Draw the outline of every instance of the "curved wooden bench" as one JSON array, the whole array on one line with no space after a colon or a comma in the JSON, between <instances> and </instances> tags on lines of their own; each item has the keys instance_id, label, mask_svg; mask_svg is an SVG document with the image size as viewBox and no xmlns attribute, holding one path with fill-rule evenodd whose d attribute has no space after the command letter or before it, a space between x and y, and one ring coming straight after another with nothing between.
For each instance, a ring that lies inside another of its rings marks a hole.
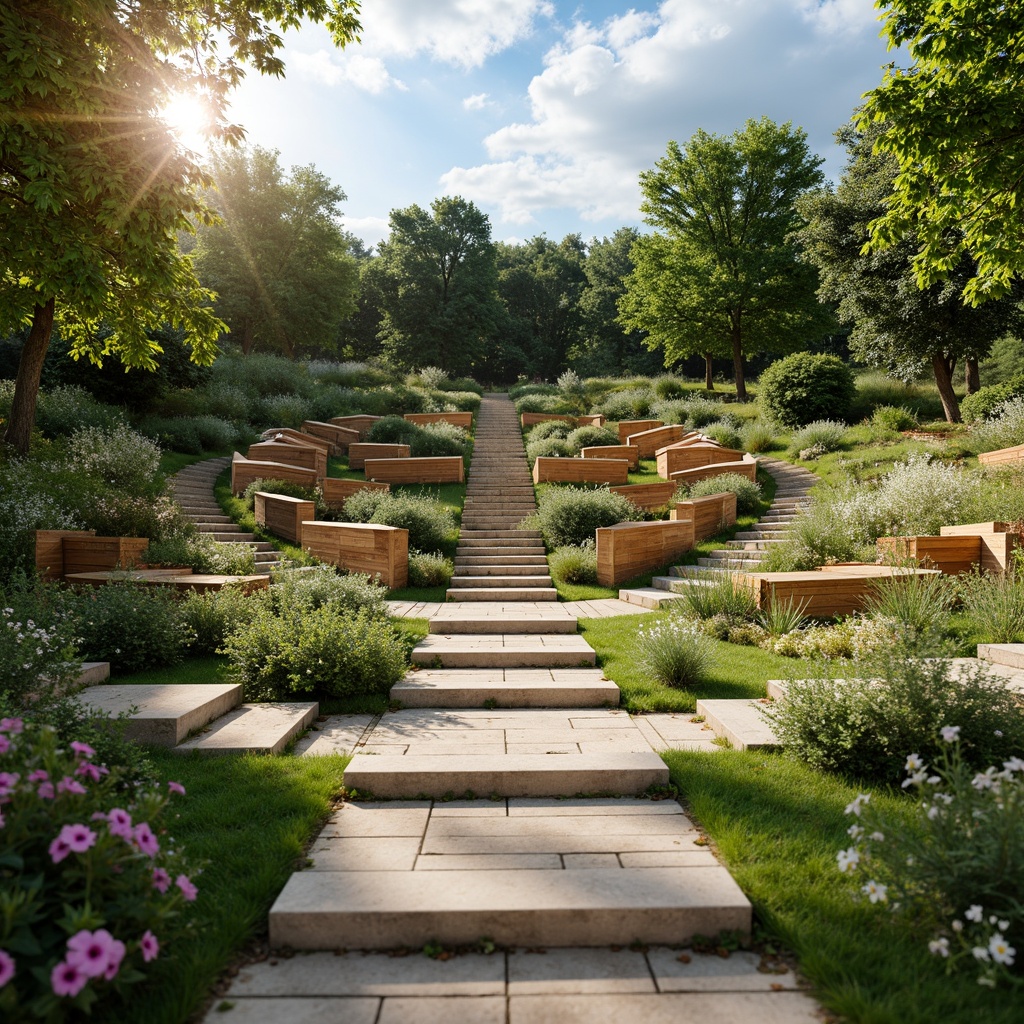
<instances>
[{"instance_id":1,"label":"curved wooden bench","mask_svg":"<svg viewBox=\"0 0 1024 1024\"><path fill-rule=\"evenodd\" d=\"M679 471L671 474L670 479L678 483L688 485L701 480L723 475L736 474L756 483L757 459L746 453L740 461L715 464Z\"/></svg>"},{"instance_id":2,"label":"curved wooden bench","mask_svg":"<svg viewBox=\"0 0 1024 1024\"><path fill-rule=\"evenodd\" d=\"M465 479L464 459L459 456L431 457L365 459L364 472L368 479L389 484L444 483L462 483Z\"/></svg>"},{"instance_id":3,"label":"curved wooden bench","mask_svg":"<svg viewBox=\"0 0 1024 1024\"><path fill-rule=\"evenodd\" d=\"M672 479L674 473L700 467L741 461L746 453L721 446L715 442L709 440L690 443L684 442L678 446L673 445L659 450L657 454L657 471L659 476L665 479Z\"/></svg>"},{"instance_id":4,"label":"curved wooden bench","mask_svg":"<svg viewBox=\"0 0 1024 1024\"><path fill-rule=\"evenodd\" d=\"M249 447L247 457L252 460L277 462L313 470L317 479L327 476L327 452L316 446L295 443L285 440L260 442Z\"/></svg>"}]
</instances>

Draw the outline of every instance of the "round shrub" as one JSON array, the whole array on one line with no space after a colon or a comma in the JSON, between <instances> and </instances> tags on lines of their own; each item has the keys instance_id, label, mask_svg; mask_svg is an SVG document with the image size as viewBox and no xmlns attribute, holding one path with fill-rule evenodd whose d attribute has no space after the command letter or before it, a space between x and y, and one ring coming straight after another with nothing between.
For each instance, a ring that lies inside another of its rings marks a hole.
<instances>
[{"instance_id":1,"label":"round shrub","mask_svg":"<svg viewBox=\"0 0 1024 1024\"><path fill-rule=\"evenodd\" d=\"M741 434L733 422L729 420L720 420L703 427L703 433L725 447L741 451L742 441Z\"/></svg>"},{"instance_id":2,"label":"round shrub","mask_svg":"<svg viewBox=\"0 0 1024 1024\"><path fill-rule=\"evenodd\" d=\"M846 427L843 423L827 419L812 422L794 432L790 444L790 450L798 454L801 459L813 459L841 448L846 434Z\"/></svg>"},{"instance_id":3,"label":"round shrub","mask_svg":"<svg viewBox=\"0 0 1024 1024\"><path fill-rule=\"evenodd\" d=\"M571 402L558 394L528 394L516 399L514 403L517 413L530 412L535 412L561 414L571 414L576 412Z\"/></svg>"},{"instance_id":4,"label":"round shrub","mask_svg":"<svg viewBox=\"0 0 1024 1024\"><path fill-rule=\"evenodd\" d=\"M593 425L586 425L577 428L568 435L567 441L578 453L585 447L615 445L619 445L619 439L617 433L607 428Z\"/></svg>"},{"instance_id":5,"label":"round shrub","mask_svg":"<svg viewBox=\"0 0 1024 1024\"><path fill-rule=\"evenodd\" d=\"M611 392L596 406L595 411L602 413L611 421L642 419L650 416L653 397L651 390L647 387L633 387Z\"/></svg>"},{"instance_id":6,"label":"round shrub","mask_svg":"<svg viewBox=\"0 0 1024 1024\"><path fill-rule=\"evenodd\" d=\"M996 415L1003 404L1012 399L1024 397L1024 373L1017 373L1007 381L981 388L973 394L965 397L959 405L964 422L971 423L979 420L988 419Z\"/></svg>"},{"instance_id":7,"label":"round shrub","mask_svg":"<svg viewBox=\"0 0 1024 1024\"><path fill-rule=\"evenodd\" d=\"M896 433L915 429L919 425L916 415L904 406L878 406L872 414L871 421L872 426L878 430L890 433Z\"/></svg>"},{"instance_id":8,"label":"round shrub","mask_svg":"<svg viewBox=\"0 0 1024 1024\"><path fill-rule=\"evenodd\" d=\"M762 419L756 419L745 424L741 431L741 445L743 450L752 453L760 453L769 451L775 446L776 432L771 424Z\"/></svg>"},{"instance_id":9,"label":"round shrub","mask_svg":"<svg viewBox=\"0 0 1024 1024\"><path fill-rule=\"evenodd\" d=\"M454 574L454 566L452 561L439 552L427 553L416 551L410 551L409 555L408 566L409 585L415 587L430 587L447 586Z\"/></svg>"},{"instance_id":10,"label":"round shrub","mask_svg":"<svg viewBox=\"0 0 1024 1024\"><path fill-rule=\"evenodd\" d=\"M404 444L412 445L421 430L418 426L400 416L387 415L373 423L366 435L366 441L371 443Z\"/></svg>"},{"instance_id":11,"label":"round shrub","mask_svg":"<svg viewBox=\"0 0 1024 1024\"><path fill-rule=\"evenodd\" d=\"M435 457L454 456L463 457L466 453L468 445L468 437L465 431L449 423L441 422L420 427L411 444L411 457Z\"/></svg>"},{"instance_id":12,"label":"round shrub","mask_svg":"<svg viewBox=\"0 0 1024 1024\"><path fill-rule=\"evenodd\" d=\"M552 487L543 493L539 502L537 515L539 524L550 549L568 545L580 545L594 538L595 530L622 522L641 520L644 513L624 497L603 488L594 490L572 487Z\"/></svg>"},{"instance_id":13,"label":"round shrub","mask_svg":"<svg viewBox=\"0 0 1024 1024\"><path fill-rule=\"evenodd\" d=\"M759 484L739 474L725 474L698 481L690 487L687 494L687 498L696 498L719 493L735 493L737 497L737 515L750 514L757 510L761 497L761 488Z\"/></svg>"},{"instance_id":14,"label":"round shrub","mask_svg":"<svg viewBox=\"0 0 1024 1024\"><path fill-rule=\"evenodd\" d=\"M265 397L259 400L254 407L254 412L260 421L294 429L300 428L303 421L310 415L310 404L302 394L279 394Z\"/></svg>"},{"instance_id":15,"label":"round shrub","mask_svg":"<svg viewBox=\"0 0 1024 1024\"><path fill-rule=\"evenodd\" d=\"M550 572L553 578L562 583L577 585L591 585L597 583L597 558L595 544L591 542L580 545L567 545L559 547L552 552L549 559Z\"/></svg>"},{"instance_id":16,"label":"round shrub","mask_svg":"<svg viewBox=\"0 0 1024 1024\"><path fill-rule=\"evenodd\" d=\"M448 544L457 525L451 511L442 502L424 496L377 491L360 491L345 502L344 513L347 521L365 522L402 528L409 530L409 547L421 550L432 551L444 549Z\"/></svg>"},{"instance_id":17,"label":"round shrub","mask_svg":"<svg viewBox=\"0 0 1024 1024\"><path fill-rule=\"evenodd\" d=\"M318 496L315 488L307 487L297 483L270 478L257 478L247 486L242 496L247 510L254 511L255 496L257 492L276 494L307 500L316 501Z\"/></svg>"},{"instance_id":18,"label":"round shrub","mask_svg":"<svg viewBox=\"0 0 1024 1024\"><path fill-rule=\"evenodd\" d=\"M327 606L340 614L364 610L379 617L386 613L386 588L372 581L365 574L340 572L332 566L322 565L279 574L269 591L270 602L280 612L311 610Z\"/></svg>"},{"instance_id":19,"label":"round shrub","mask_svg":"<svg viewBox=\"0 0 1024 1024\"><path fill-rule=\"evenodd\" d=\"M547 420L537 424L529 430L527 437L530 442L543 440L547 438L554 437L565 439L574 431L572 423L561 420Z\"/></svg>"},{"instance_id":20,"label":"round shrub","mask_svg":"<svg viewBox=\"0 0 1024 1024\"><path fill-rule=\"evenodd\" d=\"M573 457L578 454L578 450L565 438L554 436L535 441L531 439L526 446L526 454L532 466L538 457Z\"/></svg>"},{"instance_id":21,"label":"round shrub","mask_svg":"<svg viewBox=\"0 0 1024 1024\"><path fill-rule=\"evenodd\" d=\"M768 415L785 426L794 427L831 417L846 418L855 395L854 374L840 358L831 355L796 352L772 364L761 374L758 382L759 400Z\"/></svg>"},{"instance_id":22,"label":"round shrub","mask_svg":"<svg viewBox=\"0 0 1024 1024\"><path fill-rule=\"evenodd\" d=\"M239 587L227 586L218 591L199 592L189 591L180 603L179 612L187 633L187 646L192 654L198 656L212 656L219 651L227 637L249 623L261 612L267 601L265 590L246 595Z\"/></svg>"},{"instance_id":23,"label":"round shrub","mask_svg":"<svg viewBox=\"0 0 1024 1024\"><path fill-rule=\"evenodd\" d=\"M84 389L74 385L64 385L41 391L38 400L36 422L44 435L51 438L71 434L89 427L101 430L111 430L124 423L121 411L100 402Z\"/></svg>"},{"instance_id":24,"label":"round shrub","mask_svg":"<svg viewBox=\"0 0 1024 1024\"><path fill-rule=\"evenodd\" d=\"M641 628L637 634L636 652L641 663L657 682L672 687L693 687L701 682L713 657L714 643L697 622L677 616L672 616Z\"/></svg>"},{"instance_id":25,"label":"round shrub","mask_svg":"<svg viewBox=\"0 0 1024 1024\"><path fill-rule=\"evenodd\" d=\"M366 488L358 491L345 500L343 507L344 520L349 522L368 523L381 505L394 499L389 491Z\"/></svg>"},{"instance_id":26,"label":"round shrub","mask_svg":"<svg viewBox=\"0 0 1024 1024\"><path fill-rule=\"evenodd\" d=\"M656 379L653 384L653 389L656 396L659 400L667 400L679 398L685 394L685 390L681 382L677 378L667 375Z\"/></svg>"},{"instance_id":27,"label":"round shrub","mask_svg":"<svg viewBox=\"0 0 1024 1024\"><path fill-rule=\"evenodd\" d=\"M979 452L991 451L1024 443L1024 397L1011 399L1002 405L994 416L986 420L976 422L970 429L969 442L972 450Z\"/></svg>"},{"instance_id":28,"label":"round shrub","mask_svg":"<svg viewBox=\"0 0 1024 1024\"><path fill-rule=\"evenodd\" d=\"M159 467L160 449L151 439L125 425L116 425L110 428L87 427L72 434L67 444L67 458L76 471L83 472L101 481L107 486L135 494L152 493L154 480Z\"/></svg>"}]
</instances>

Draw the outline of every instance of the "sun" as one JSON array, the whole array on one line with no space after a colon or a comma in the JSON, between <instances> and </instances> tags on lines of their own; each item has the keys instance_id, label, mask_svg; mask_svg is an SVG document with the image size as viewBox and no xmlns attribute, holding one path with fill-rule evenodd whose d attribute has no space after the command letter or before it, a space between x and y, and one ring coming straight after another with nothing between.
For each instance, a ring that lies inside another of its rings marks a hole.
<instances>
[{"instance_id":1,"label":"sun","mask_svg":"<svg viewBox=\"0 0 1024 1024\"><path fill-rule=\"evenodd\" d=\"M207 149L209 142L207 133L211 120L211 112L208 105L202 97L194 93L176 93L159 111L160 118L164 121L174 134L183 148L196 153L202 153Z\"/></svg>"}]
</instances>

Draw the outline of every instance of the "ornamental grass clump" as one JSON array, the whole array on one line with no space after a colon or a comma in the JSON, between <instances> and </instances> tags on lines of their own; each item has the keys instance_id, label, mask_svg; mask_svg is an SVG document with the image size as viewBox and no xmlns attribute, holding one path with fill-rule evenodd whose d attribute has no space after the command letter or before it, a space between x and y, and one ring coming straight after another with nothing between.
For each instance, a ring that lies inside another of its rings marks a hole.
<instances>
[{"instance_id":1,"label":"ornamental grass clump","mask_svg":"<svg viewBox=\"0 0 1024 1024\"><path fill-rule=\"evenodd\" d=\"M594 538L596 529L627 521L639 521L644 513L624 497L605 489L590 489L571 487L551 487L542 494L538 503L537 520L550 550L566 545L579 545Z\"/></svg>"},{"instance_id":2,"label":"ornamental grass clump","mask_svg":"<svg viewBox=\"0 0 1024 1024\"><path fill-rule=\"evenodd\" d=\"M872 803L869 794L860 794L845 810L855 820L848 830L852 843L837 854L838 870L864 880L856 897L915 918L920 935L929 935L928 950L944 964L947 972L976 970L978 983L991 987L1004 983L1019 988L1024 981L1020 963L1024 962L1024 759L1013 755L980 771L974 759L964 759L961 743L962 726L951 724L939 728L933 755L927 758L914 751L905 757L903 786L916 804L916 814L894 820Z\"/></svg>"},{"instance_id":3,"label":"ornamental grass clump","mask_svg":"<svg viewBox=\"0 0 1024 1024\"><path fill-rule=\"evenodd\" d=\"M597 558L595 545L592 541L577 545L566 545L556 548L551 554L549 560L550 571L553 578L562 583L574 585L592 585L597 583Z\"/></svg>"},{"instance_id":4,"label":"ornamental grass clump","mask_svg":"<svg viewBox=\"0 0 1024 1024\"><path fill-rule=\"evenodd\" d=\"M790 442L790 451L797 454L800 459L807 460L814 459L839 449L843 446L847 429L845 424L834 420L825 419L811 422L794 432Z\"/></svg>"},{"instance_id":5,"label":"ornamental grass clump","mask_svg":"<svg viewBox=\"0 0 1024 1024\"><path fill-rule=\"evenodd\" d=\"M714 644L696 621L677 616L670 616L660 621L643 627L637 632L636 653L641 663L654 679L667 686L678 688L693 688L703 681L714 654Z\"/></svg>"},{"instance_id":6,"label":"ornamental grass clump","mask_svg":"<svg viewBox=\"0 0 1024 1024\"><path fill-rule=\"evenodd\" d=\"M415 587L429 587L448 586L454 573L454 566L453 561L440 552L426 553L413 550L409 552L408 565L408 575L409 585Z\"/></svg>"},{"instance_id":7,"label":"ornamental grass clump","mask_svg":"<svg viewBox=\"0 0 1024 1024\"><path fill-rule=\"evenodd\" d=\"M699 579L693 580L684 592L684 599L691 613L700 620L724 619L729 624L737 624L751 620L756 612L756 598L748 588L736 585L731 574L720 574L705 580Z\"/></svg>"},{"instance_id":8,"label":"ornamental grass clump","mask_svg":"<svg viewBox=\"0 0 1024 1024\"><path fill-rule=\"evenodd\" d=\"M165 793L97 762L93 747L75 740L65 750L52 727L19 718L0 718L0 823L5 848L0 864L0 1016L6 1021L81 1021L87 1014L118 1004L130 986L144 980L150 965L187 936L189 928L181 911L199 895L188 860L167 834L162 820L169 802L184 796L183 786L170 782Z\"/></svg>"},{"instance_id":9,"label":"ornamental grass clump","mask_svg":"<svg viewBox=\"0 0 1024 1024\"><path fill-rule=\"evenodd\" d=\"M960 612L966 621L973 640L982 643L1024 643L1024 568L1018 560L1013 570L1002 574L988 574L976 569L974 573L958 576L954 583L960 602Z\"/></svg>"},{"instance_id":10,"label":"ornamental grass clump","mask_svg":"<svg viewBox=\"0 0 1024 1024\"><path fill-rule=\"evenodd\" d=\"M941 574L921 575L908 571L891 577L870 581L865 610L869 616L887 621L896 627L906 647L922 656L941 653L951 621L954 592L949 578Z\"/></svg>"}]
</instances>

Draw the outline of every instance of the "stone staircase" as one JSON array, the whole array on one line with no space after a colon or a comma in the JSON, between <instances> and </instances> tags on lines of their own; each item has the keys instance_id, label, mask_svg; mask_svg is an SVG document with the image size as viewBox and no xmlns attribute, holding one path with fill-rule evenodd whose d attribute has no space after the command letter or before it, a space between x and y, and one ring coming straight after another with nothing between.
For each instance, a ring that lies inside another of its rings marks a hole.
<instances>
[{"instance_id":1,"label":"stone staircase","mask_svg":"<svg viewBox=\"0 0 1024 1024\"><path fill-rule=\"evenodd\" d=\"M228 456L195 463L180 470L170 481L171 493L175 501L200 532L206 534L215 542L244 544L253 550L256 562L256 573L268 574L283 565L279 552L269 542L257 540L254 534L245 532L227 516L223 512L214 496L214 483L230 462Z\"/></svg>"}]
</instances>

